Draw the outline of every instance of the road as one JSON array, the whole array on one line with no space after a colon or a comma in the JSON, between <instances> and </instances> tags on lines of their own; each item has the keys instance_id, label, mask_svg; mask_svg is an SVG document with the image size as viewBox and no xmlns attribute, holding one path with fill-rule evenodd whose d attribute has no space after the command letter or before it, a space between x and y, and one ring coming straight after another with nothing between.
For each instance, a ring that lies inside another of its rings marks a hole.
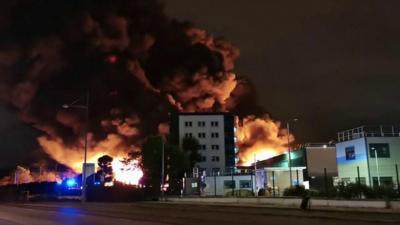
<instances>
[{"instance_id":1,"label":"road","mask_svg":"<svg viewBox=\"0 0 400 225\"><path fill-rule=\"evenodd\" d=\"M204 205L149 202L143 203L48 203L26 204L4 204L0 205L0 225L56 225L60 224L73 225L110 225L115 224L122 225L126 224L139 225L162 225L166 224L189 225L215 225L245 225L249 224L253 225L270 224L276 225L285 224L307 225L318 224L328 225L341 224L372 224L400 224L400 215L393 213L349 212L347 211L323 211L319 210L305 211L294 209L287 209L255 206L221 205Z\"/></svg>"}]
</instances>

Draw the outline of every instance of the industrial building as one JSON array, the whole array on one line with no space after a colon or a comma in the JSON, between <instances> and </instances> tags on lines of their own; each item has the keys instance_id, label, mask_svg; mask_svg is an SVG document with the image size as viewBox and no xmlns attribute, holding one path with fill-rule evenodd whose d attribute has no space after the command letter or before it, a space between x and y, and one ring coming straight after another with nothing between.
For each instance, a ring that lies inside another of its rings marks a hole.
<instances>
[{"instance_id":1,"label":"industrial building","mask_svg":"<svg viewBox=\"0 0 400 225\"><path fill-rule=\"evenodd\" d=\"M346 183L359 183L371 186L384 185L395 186L399 186L399 174L398 167L400 163L400 126L362 126L355 128L338 132L338 142L336 145L338 169L339 181Z\"/></svg>"},{"instance_id":2,"label":"industrial building","mask_svg":"<svg viewBox=\"0 0 400 225\"><path fill-rule=\"evenodd\" d=\"M291 151L291 165L289 165L289 157L288 152L262 161L258 161L256 164L257 171L256 176L256 185L257 189L263 188L268 191L270 195L275 196L282 195L284 189L296 185L304 185L308 189L313 189L321 191L325 191L326 188L333 185L333 178L337 176L336 155L335 146L329 143L309 143Z\"/></svg>"},{"instance_id":3,"label":"industrial building","mask_svg":"<svg viewBox=\"0 0 400 225\"><path fill-rule=\"evenodd\" d=\"M234 118L233 114L227 113L178 113L171 116L171 140L182 145L182 142L185 137L192 137L197 139L200 145L201 162L196 163L197 172L201 175L222 175L226 173L231 173L235 171L237 148L236 150Z\"/></svg>"}]
</instances>

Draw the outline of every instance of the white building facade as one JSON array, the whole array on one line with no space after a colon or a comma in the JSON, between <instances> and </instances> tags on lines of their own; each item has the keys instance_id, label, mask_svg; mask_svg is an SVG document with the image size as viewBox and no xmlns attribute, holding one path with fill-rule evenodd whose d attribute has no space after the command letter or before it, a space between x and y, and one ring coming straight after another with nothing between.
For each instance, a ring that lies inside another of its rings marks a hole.
<instances>
[{"instance_id":1,"label":"white building facade","mask_svg":"<svg viewBox=\"0 0 400 225\"><path fill-rule=\"evenodd\" d=\"M172 132L175 132L179 140L179 145L182 145L182 142L185 137L192 137L197 139L200 145L199 152L201 155L201 162L198 162L196 165L201 175L205 173L208 176L218 174L223 174L228 173L234 170L236 162L235 157L236 153L234 117L232 114L226 113L182 113L175 115L172 121Z\"/></svg>"},{"instance_id":2,"label":"white building facade","mask_svg":"<svg viewBox=\"0 0 400 225\"><path fill-rule=\"evenodd\" d=\"M365 126L343 131L338 133L338 142L336 146L339 181L346 183L355 183L359 182L368 186L389 185L396 187L399 185L400 148L400 128L393 126L386 126L366 127Z\"/></svg>"}]
</instances>

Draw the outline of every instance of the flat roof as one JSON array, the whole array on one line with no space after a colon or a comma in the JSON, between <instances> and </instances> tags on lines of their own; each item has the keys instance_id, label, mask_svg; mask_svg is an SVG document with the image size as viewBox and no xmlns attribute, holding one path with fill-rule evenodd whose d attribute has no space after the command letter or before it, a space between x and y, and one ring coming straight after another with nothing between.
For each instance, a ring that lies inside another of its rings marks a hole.
<instances>
[{"instance_id":1,"label":"flat roof","mask_svg":"<svg viewBox=\"0 0 400 225\"><path fill-rule=\"evenodd\" d=\"M233 113L229 112L180 112L175 114L179 115L234 115Z\"/></svg>"}]
</instances>

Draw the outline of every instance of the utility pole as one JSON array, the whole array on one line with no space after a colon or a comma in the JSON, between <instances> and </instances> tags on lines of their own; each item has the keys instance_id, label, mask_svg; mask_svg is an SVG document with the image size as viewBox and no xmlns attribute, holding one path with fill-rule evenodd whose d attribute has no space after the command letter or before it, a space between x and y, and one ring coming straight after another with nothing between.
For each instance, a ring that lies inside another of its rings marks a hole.
<instances>
[{"instance_id":1,"label":"utility pole","mask_svg":"<svg viewBox=\"0 0 400 225\"><path fill-rule=\"evenodd\" d=\"M83 181L82 198L82 202L86 202L86 200L87 194L86 196L87 190L86 178L87 170L87 157L88 139L88 135L89 117L89 91L87 91L86 94L86 114L85 129L85 133L84 154L84 158L83 177Z\"/></svg>"},{"instance_id":2,"label":"utility pole","mask_svg":"<svg viewBox=\"0 0 400 225\"><path fill-rule=\"evenodd\" d=\"M376 168L377 172L378 186L382 185L380 183L380 181L379 166L377 156L377 152L376 148L373 148L375 155Z\"/></svg>"},{"instance_id":3,"label":"utility pole","mask_svg":"<svg viewBox=\"0 0 400 225\"><path fill-rule=\"evenodd\" d=\"M62 107L66 109L71 108L73 108L84 109L86 113L86 118L84 132L84 158L82 172L82 185L81 200L82 202L86 202L86 194L87 190L86 177L87 156L88 144L88 140L89 120L89 90L86 91L85 100L85 105L81 105L75 104L80 101L82 97L81 97L77 99L71 103L62 105Z\"/></svg>"},{"instance_id":4,"label":"utility pole","mask_svg":"<svg viewBox=\"0 0 400 225\"><path fill-rule=\"evenodd\" d=\"M161 175L161 196L163 200L164 196L164 180L165 166L165 162L164 162L165 160L164 145L163 137L161 136L160 135L161 139L162 154Z\"/></svg>"},{"instance_id":5,"label":"utility pole","mask_svg":"<svg viewBox=\"0 0 400 225\"><path fill-rule=\"evenodd\" d=\"M286 125L287 125L288 136L287 138L288 152L288 156L289 160L288 161L289 173L290 183L290 187L294 186L293 185L292 170L291 154L290 137L290 127L289 120ZM295 118L294 117L293 122L297 122L298 120L299 119Z\"/></svg>"},{"instance_id":6,"label":"utility pole","mask_svg":"<svg viewBox=\"0 0 400 225\"><path fill-rule=\"evenodd\" d=\"M287 122L287 126L288 136L287 140L288 142L287 141L288 149L288 159L289 157L288 161L289 171L290 187L292 187L292 173L291 156L290 139L290 127L289 122Z\"/></svg>"},{"instance_id":7,"label":"utility pole","mask_svg":"<svg viewBox=\"0 0 400 225\"><path fill-rule=\"evenodd\" d=\"M257 178L257 167L256 162L257 164L256 155L255 153L254 155L254 175L255 179L254 177L255 181L255 195L256 197L258 193Z\"/></svg>"}]
</instances>

